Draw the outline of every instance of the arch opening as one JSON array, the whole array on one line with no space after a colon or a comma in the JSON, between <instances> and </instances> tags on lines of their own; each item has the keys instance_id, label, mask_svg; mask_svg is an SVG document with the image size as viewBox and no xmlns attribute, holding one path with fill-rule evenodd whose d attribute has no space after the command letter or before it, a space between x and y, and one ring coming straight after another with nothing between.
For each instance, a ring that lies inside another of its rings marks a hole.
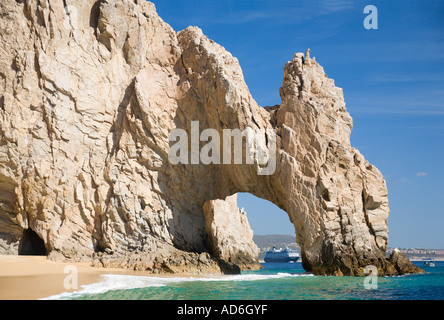
<instances>
[{"instance_id":1,"label":"arch opening","mask_svg":"<svg viewBox=\"0 0 444 320\"><path fill-rule=\"evenodd\" d=\"M46 248L44 242L35 231L30 228L23 230L21 241L20 239L18 254L21 255L29 255L46 256L47 254Z\"/></svg>"},{"instance_id":2,"label":"arch opening","mask_svg":"<svg viewBox=\"0 0 444 320\"><path fill-rule=\"evenodd\" d=\"M301 249L296 242L296 235L294 226L286 212L270 201L258 197L249 193L237 193L237 201L238 207L243 209L247 214L249 225L253 232L253 240L259 249L259 262L264 263L265 252L275 247L277 250L286 248L296 250L299 255L298 262L302 262L301 255Z\"/></svg>"}]
</instances>

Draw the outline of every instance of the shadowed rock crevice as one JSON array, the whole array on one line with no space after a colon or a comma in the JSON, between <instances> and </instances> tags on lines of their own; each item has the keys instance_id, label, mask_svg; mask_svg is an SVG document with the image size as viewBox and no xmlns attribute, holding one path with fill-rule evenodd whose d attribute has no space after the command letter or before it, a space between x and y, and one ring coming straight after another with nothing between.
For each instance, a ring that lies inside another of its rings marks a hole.
<instances>
[{"instance_id":1,"label":"shadowed rock crevice","mask_svg":"<svg viewBox=\"0 0 444 320\"><path fill-rule=\"evenodd\" d=\"M21 238L18 250L18 255L41 255L45 256L47 253L44 241L42 240L36 232L29 228L24 230Z\"/></svg>"}]
</instances>

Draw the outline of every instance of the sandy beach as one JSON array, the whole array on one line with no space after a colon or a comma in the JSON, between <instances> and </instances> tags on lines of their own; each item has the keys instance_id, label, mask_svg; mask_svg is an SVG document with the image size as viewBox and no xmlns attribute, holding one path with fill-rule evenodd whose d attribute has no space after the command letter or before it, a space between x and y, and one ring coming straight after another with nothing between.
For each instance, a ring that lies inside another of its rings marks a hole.
<instances>
[{"instance_id":1,"label":"sandy beach","mask_svg":"<svg viewBox=\"0 0 444 320\"><path fill-rule=\"evenodd\" d=\"M10 256L0 255L0 300L32 300L45 298L65 292L73 292L81 290L81 286L98 282L101 280L101 275L110 274L142 275L147 276L148 274L141 272L128 271L119 269L111 269L90 267L88 263L72 263L56 262L47 260L45 256ZM69 287L74 285L73 277L74 273L72 267L75 266L77 271L77 288L69 289ZM64 286L68 284L68 289Z\"/></svg>"},{"instance_id":2,"label":"sandy beach","mask_svg":"<svg viewBox=\"0 0 444 320\"><path fill-rule=\"evenodd\" d=\"M204 277L206 276L185 273L181 274L170 274L154 275L150 272L108 268L98 268L90 266L89 263L56 262L47 260L45 256L22 256L0 255L0 300L34 300L46 298L66 292L74 292L82 290L82 286L102 281L101 276L110 274L125 275L133 275L149 277ZM77 275L77 288L69 289L65 285L69 286L73 284L73 266L75 267Z\"/></svg>"}]
</instances>

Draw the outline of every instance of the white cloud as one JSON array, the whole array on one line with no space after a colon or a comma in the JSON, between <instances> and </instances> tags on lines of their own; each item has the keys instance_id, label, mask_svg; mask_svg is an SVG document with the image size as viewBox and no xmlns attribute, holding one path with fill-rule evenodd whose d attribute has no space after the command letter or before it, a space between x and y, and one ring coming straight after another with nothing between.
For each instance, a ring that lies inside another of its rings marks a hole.
<instances>
[{"instance_id":1,"label":"white cloud","mask_svg":"<svg viewBox=\"0 0 444 320\"><path fill-rule=\"evenodd\" d=\"M395 93L381 94L375 98L374 96L352 93L346 93L345 98L349 105L348 111L354 114L395 114L418 115L444 115L443 92L438 92L434 90L422 90L419 92L412 92L408 94L402 93Z\"/></svg>"},{"instance_id":2,"label":"white cloud","mask_svg":"<svg viewBox=\"0 0 444 320\"><path fill-rule=\"evenodd\" d=\"M198 20L195 19L191 22L202 27L206 24L240 24L263 21L272 21L274 25L279 23L289 25L303 24L311 20L324 16L335 14L339 12L351 10L355 7L353 0L319 0L315 1L311 0L303 1L285 1L279 5L260 5L253 9L252 8L236 11L229 9L223 12L208 9L208 15L201 15Z\"/></svg>"},{"instance_id":3,"label":"white cloud","mask_svg":"<svg viewBox=\"0 0 444 320\"><path fill-rule=\"evenodd\" d=\"M324 14L328 14L335 13L339 11L348 10L353 9L354 5L353 6L353 1L347 0L339 0L335 1L327 0L321 0L319 4L321 9L321 13Z\"/></svg>"},{"instance_id":4,"label":"white cloud","mask_svg":"<svg viewBox=\"0 0 444 320\"><path fill-rule=\"evenodd\" d=\"M421 177L427 176L430 174L426 172L418 172L416 175L416 176Z\"/></svg>"},{"instance_id":5,"label":"white cloud","mask_svg":"<svg viewBox=\"0 0 444 320\"><path fill-rule=\"evenodd\" d=\"M421 82L444 82L444 76L436 74L403 74L379 74L377 75L373 75L371 80L378 83L384 82L382 83L395 83L416 82L414 83Z\"/></svg>"},{"instance_id":6,"label":"white cloud","mask_svg":"<svg viewBox=\"0 0 444 320\"><path fill-rule=\"evenodd\" d=\"M403 177L398 179L394 182L405 184L412 184L412 181L410 179Z\"/></svg>"}]
</instances>

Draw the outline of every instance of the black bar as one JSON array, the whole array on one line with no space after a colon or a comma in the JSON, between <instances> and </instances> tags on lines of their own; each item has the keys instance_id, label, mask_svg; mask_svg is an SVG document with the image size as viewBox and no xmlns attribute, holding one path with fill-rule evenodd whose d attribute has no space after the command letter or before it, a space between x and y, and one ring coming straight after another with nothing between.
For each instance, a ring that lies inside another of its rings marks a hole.
<instances>
[{"instance_id":1,"label":"black bar","mask_svg":"<svg viewBox=\"0 0 444 320\"><path fill-rule=\"evenodd\" d=\"M433 315L436 310L439 315L443 305L443 301L438 301L378 300L317 301L312 300L304 301L262 300L176 300L166 301L144 300L142 301L31 301L27 302L21 301L0 301L4 304L4 310L11 308L20 312L21 317L26 315L35 317L39 310L46 310L45 313L55 313L57 319L63 319L70 316L102 319L122 317L126 319L140 318L145 319L240 319L266 319L293 318L307 316L317 319L324 317L328 319L345 317L359 319L368 316L375 319L380 316L386 319L390 314L399 318L400 314L407 314L412 317L416 312L420 315ZM37 304L27 307L26 303ZM14 303L21 303L15 307Z\"/></svg>"}]
</instances>

